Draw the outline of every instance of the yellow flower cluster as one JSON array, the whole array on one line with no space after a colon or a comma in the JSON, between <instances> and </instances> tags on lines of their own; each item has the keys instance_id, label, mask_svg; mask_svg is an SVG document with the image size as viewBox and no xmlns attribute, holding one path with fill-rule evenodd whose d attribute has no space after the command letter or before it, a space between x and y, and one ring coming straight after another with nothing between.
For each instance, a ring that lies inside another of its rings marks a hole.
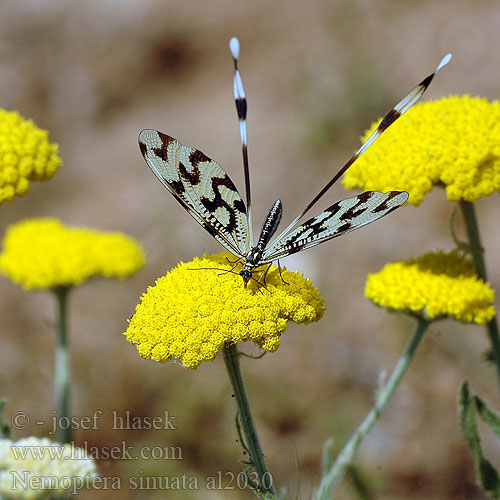
<instances>
[{"instance_id":1,"label":"yellow flower cluster","mask_svg":"<svg viewBox=\"0 0 500 500\"><path fill-rule=\"evenodd\" d=\"M449 253L439 252L431 252L407 261L388 264L378 273L368 275L365 291L366 296L378 305L389 309L423 314L428 318L437 319L448 316L467 322L485 323L495 316L494 302L494 290L477 276L470 260L455 250Z\"/></svg>"},{"instance_id":2,"label":"yellow flower cluster","mask_svg":"<svg viewBox=\"0 0 500 500\"><path fill-rule=\"evenodd\" d=\"M60 498L69 496L79 489L92 486L93 480L98 477L94 461L87 455L83 449L73 447L69 444L63 445L52 442L46 438L27 437L14 442L7 439L0 439L0 497L5 500L13 500L17 499L30 500Z\"/></svg>"},{"instance_id":3,"label":"yellow flower cluster","mask_svg":"<svg viewBox=\"0 0 500 500\"><path fill-rule=\"evenodd\" d=\"M3 242L3 250L0 256L0 271L14 282L26 289L47 289L59 286L77 285L91 277L100 276L111 278L125 279L138 271L145 264L145 256L140 246L134 239L120 232L101 232L86 228L67 227L57 218L39 218L25 220L9 227Z\"/></svg>"},{"instance_id":4,"label":"yellow flower cluster","mask_svg":"<svg viewBox=\"0 0 500 500\"><path fill-rule=\"evenodd\" d=\"M40 129L30 120L25 120L16 111L12 112L0 109L0 203L11 201L15 195L24 195L29 189L29 180L37 181L50 179L62 164L61 160L58 155L58 145L49 142L47 131Z\"/></svg>"},{"instance_id":5,"label":"yellow flower cluster","mask_svg":"<svg viewBox=\"0 0 500 500\"><path fill-rule=\"evenodd\" d=\"M288 319L298 323L308 323L320 320L324 311L323 300L311 283L299 274L282 269L283 282L276 267L271 268L266 277L266 289L257 290L257 284L251 281L248 288L244 288L242 278L238 275L222 271L232 269L226 258L235 258L229 254L222 252L215 255L196 258L188 263L181 263L165 276L160 278L144 293L127 330L124 334L129 342L137 346L139 354L146 359L153 359L161 362L180 361L184 367L195 369L204 361L214 359L226 342L253 341L267 351L274 352L280 346L280 336L286 328Z\"/></svg>"},{"instance_id":6,"label":"yellow flower cluster","mask_svg":"<svg viewBox=\"0 0 500 500\"><path fill-rule=\"evenodd\" d=\"M465 200L471 202L500 190L500 101L491 102L483 98L473 98L467 95L449 97L416 105L388 129L346 173L343 183L346 189L357 187L368 190L386 191L396 189L409 192L409 202L418 205L434 184L445 185L447 198L451 201ZM362 139L367 138L378 124L374 124Z\"/></svg>"}]
</instances>

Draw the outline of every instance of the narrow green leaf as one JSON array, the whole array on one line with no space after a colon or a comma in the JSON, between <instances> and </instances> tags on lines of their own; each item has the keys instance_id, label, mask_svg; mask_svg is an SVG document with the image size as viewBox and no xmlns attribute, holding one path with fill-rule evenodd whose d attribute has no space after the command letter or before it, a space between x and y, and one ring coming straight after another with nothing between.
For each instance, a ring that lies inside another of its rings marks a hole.
<instances>
[{"instance_id":1,"label":"narrow green leaf","mask_svg":"<svg viewBox=\"0 0 500 500\"><path fill-rule=\"evenodd\" d=\"M276 498L271 493L267 492L262 492L258 490L253 490L256 496L261 500L276 500Z\"/></svg>"},{"instance_id":2,"label":"narrow green leaf","mask_svg":"<svg viewBox=\"0 0 500 500\"><path fill-rule=\"evenodd\" d=\"M479 453L481 456L481 446L480 439L475 419L475 411L474 400L471 398L467 379L465 380L462 385L459 396L459 407L461 418L461 424L462 430L469 444L469 445L475 456Z\"/></svg>"},{"instance_id":3,"label":"narrow green leaf","mask_svg":"<svg viewBox=\"0 0 500 500\"><path fill-rule=\"evenodd\" d=\"M322 474L325 475L329 471L332 466L334 458L333 459L334 447L334 439L335 438L331 437L325 442L321 458Z\"/></svg>"},{"instance_id":4,"label":"narrow green leaf","mask_svg":"<svg viewBox=\"0 0 500 500\"><path fill-rule=\"evenodd\" d=\"M490 462L483 457L481 457L481 460L478 466L481 486L490 497L494 499L500 499L500 480L499 476L497 472Z\"/></svg>"},{"instance_id":5,"label":"narrow green leaf","mask_svg":"<svg viewBox=\"0 0 500 500\"><path fill-rule=\"evenodd\" d=\"M461 388L459 398L459 406L461 417L461 427L473 454L480 485L489 496L494 499L500 499L500 478L496 470L487 459L483 456L480 437L478 431L475 416L476 405L479 398L475 397L471 397L468 384L468 381L464 381Z\"/></svg>"},{"instance_id":6,"label":"narrow green leaf","mask_svg":"<svg viewBox=\"0 0 500 500\"><path fill-rule=\"evenodd\" d=\"M495 412L490 409L486 402L477 396L474 396L475 404L477 410L479 414L483 420L500 439L500 414Z\"/></svg>"}]
</instances>

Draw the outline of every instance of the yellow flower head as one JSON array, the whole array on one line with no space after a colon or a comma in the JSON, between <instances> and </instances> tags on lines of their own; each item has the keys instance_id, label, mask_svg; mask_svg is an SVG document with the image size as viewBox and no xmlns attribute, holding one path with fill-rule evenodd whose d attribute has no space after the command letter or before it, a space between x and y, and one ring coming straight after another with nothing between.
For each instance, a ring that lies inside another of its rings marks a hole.
<instances>
[{"instance_id":1,"label":"yellow flower head","mask_svg":"<svg viewBox=\"0 0 500 500\"><path fill-rule=\"evenodd\" d=\"M250 281L248 288L244 288L242 278L234 274L205 268L232 269L225 257L234 258L225 252L196 259L188 263L181 263L165 276L160 278L143 295L124 335L130 343L137 345L139 354L146 359L153 359L161 362L180 361L184 367L196 369L202 361L213 360L226 342L253 341L266 351L274 352L279 347L281 334L285 331L288 319L298 323L308 323L320 320L324 311L323 300L311 283L299 274L282 269L283 282L276 267L270 269L266 277L266 290L257 291L257 283Z\"/></svg>"},{"instance_id":2,"label":"yellow flower head","mask_svg":"<svg viewBox=\"0 0 500 500\"><path fill-rule=\"evenodd\" d=\"M467 322L485 323L495 316L494 302L494 290L477 276L470 260L455 250L449 253L439 252L425 254L415 259L388 264L378 273L368 275L365 291L365 295L378 305L389 309L423 314L426 318L437 319L448 316Z\"/></svg>"},{"instance_id":3,"label":"yellow flower head","mask_svg":"<svg viewBox=\"0 0 500 500\"><path fill-rule=\"evenodd\" d=\"M23 119L17 112L0 109L0 204L12 200L15 195L24 195L29 189L29 180L39 181L50 179L62 164L61 160L58 155L58 145L48 141L48 132L39 128L30 120Z\"/></svg>"},{"instance_id":4,"label":"yellow flower head","mask_svg":"<svg viewBox=\"0 0 500 500\"><path fill-rule=\"evenodd\" d=\"M145 263L144 254L140 246L134 239L120 232L101 232L86 228L67 227L57 218L39 218L25 220L9 227L3 242L3 250L0 256L0 271L14 282L26 289L45 289L61 286L77 285L94 276L102 276L112 278L125 279L138 271Z\"/></svg>"},{"instance_id":5,"label":"yellow flower head","mask_svg":"<svg viewBox=\"0 0 500 500\"><path fill-rule=\"evenodd\" d=\"M7 439L0 439L0 498L7 500L21 499L32 500L56 498L71 496L76 490L86 487L91 487L93 480L98 477L95 464L83 449L74 447L68 444L62 445L52 442L46 438L29 437L13 442Z\"/></svg>"},{"instance_id":6,"label":"yellow flower head","mask_svg":"<svg viewBox=\"0 0 500 500\"><path fill-rule=\"evenodd\" d=\"M438 100L417 104L387 130L347 172L343 181L346 189L357 187L368 190L386 191L395 189L409 191L409 202L418 205L434 184L445 185L447 198L451 201L465 200L471 202L500 190L500 101L491 102L483 98L452 96ZM365 135L364 140L376 128L375 123Z\"/></svg>"}]
</instances>

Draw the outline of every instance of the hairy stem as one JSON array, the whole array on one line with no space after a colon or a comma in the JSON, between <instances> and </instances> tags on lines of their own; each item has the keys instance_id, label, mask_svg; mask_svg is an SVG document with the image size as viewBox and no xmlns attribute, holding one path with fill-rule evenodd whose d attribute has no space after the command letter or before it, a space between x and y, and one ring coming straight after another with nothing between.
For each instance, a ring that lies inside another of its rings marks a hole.
<instances>
[{"instance_id":1,"label":"hairy stem","mask_svg":"<svg viewBox=\"0 0 500 500\"><path fill-rule=\"evenodd\" d=\"M223 354L226 367L236 401L239 418L245 439L245 444L247 448L259 482L258 488L261 493L269 493L276 497L276 493L274 487L271 474L268 469L258 438L255 426L253 420L246 391L241 374L238 356L238 351L236 345L232 343L226 344L223 350Z\"/></svg>"},{"instance_id":2,"label":"hairy stem","mask_svg":"<svg viewBox=\"0 0 500 500\"><path fill-rule=\"evenodd\" d=\"M342 477L348 467L352 462L357 451L364 439L378 420L390 401L401 381L430 322L422 318L417 318L418 322L415 331L404 352L398 361L389 379L379 391L374 406L361 424L344 447L331 467L323 477L317 491L314 496L314 500L330 500L333 490Z\"/></svg>"},{"instance_id":3,"label":"hairy stem","mask_svg":"<svg viewBox=\"0 0 500 500\"><path fill-rule=\"evenodd\" d=\"M55 356L55 387L57 406L57 419L58 441L62 443L69 443L72 439L72 430L69 424L70 418L69 408L70 400L70 362L68 345L67 324L67 314L68 296L70 288L62 286L53 289L57 299L58 311L58 316L57 327L58 333Z\"/></svg>"},{"instance_id":4,"label":"hairy stem","mask_svg":"<svg viewBox=\"0 0 500 500\"><path fill-rule=\"evenodd\" d=\"M469 244L475 269L478 276L486 282L488 281L484 256L479 230L479 227L476 215L475 208L473 203L461 200L459 203L460 208L464 217ZM488 335L490 340L492 352L494 356L497 373L500 383L500 337L498 324L496 315L486 324Z\"/></svg>"}]
</instances>

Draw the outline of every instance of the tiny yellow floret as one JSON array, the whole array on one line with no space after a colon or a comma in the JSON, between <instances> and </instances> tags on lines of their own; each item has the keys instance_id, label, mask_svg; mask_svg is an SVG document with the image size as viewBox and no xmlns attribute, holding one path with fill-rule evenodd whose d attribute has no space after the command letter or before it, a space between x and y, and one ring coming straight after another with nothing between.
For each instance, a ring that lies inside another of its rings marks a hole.
<instances>
[{"instance_id":1,"label":"tiny yellow floret","mask_svg":"<svg viewBox=\"0 0 500 500\"><path fill-rule=\"evenodd\" d=\"M77 448L69 444L62 445L45 438L28 437L14 442L7 439L0 439L0 498L7 500L33 500L57 498L67 498L83 488L91 488L98 477L94 460L90 457L84 449Z\"/></svg>"},{"instance_id":2,"label":"tiny yellow floret","mask_svg":"<svg viewBox=\"0 0 500 500\"><path fill-rule=\"evenodd\" d=\"M445 186L447 198L451 201L463 200L473 202L500 190L500 102L466 95L449 97L417 104L389 128L348 170L343 181L345 189L358 187L368 190L386 191L391 190L403 190L409 192L409 202L418 205L434 185ZM378 124L373 124L362 139L366 140Z\"/></svg>"},{"instance_id":3,"label":"tiny yellow floret","mask_svg":"<svg viewBox=\"0 0 500 500\"><path fill-rule=\"evenodd\" d=\"M218 254L195 259L188 263L181 263L165 276L160 278L143 295L124 335L129 342L136 345L141 357L162 362L173 361L180 362L184 367L195 369L204 361L213 360L226 342L253 341L266 351L273 352L279 348L281 335L285 330L289 319L297 323L308 323L319 320L324 312L323 300L311 282L298 273L282 269L282 281L278 268L272 266L265 278L266 290L250 280L248 288L244 288L242 278L238 275L223 272L232 268L226 258L235 259L232 255L222 252Z\"/></svg>"},{"instance_id":4,"label":"tiny yellow floret","mask_svg":"<svg viewBox=\"0 0 500 500\"><path fill-rule=\"evenodd\" d=\"M145 263L144 253L139 244L132 238L120 232L102 232L92 229L66 226L57 218L38 218L25 220L8 227L3 243L3 250L0 255L0 271L12 281L27 289L48 289L59 286L77 285L92 277L99 276L110 278L125 279L136 273Z\"/></svg>"},{"instance_id":5,"label":"tiny yellow floret","mask_svg":"<svg viewBox=\"0 0 500 500\"><path fill-rule=\"evenodd\" d=\"M393 310L419 314L431 319L450 317L466 322L484 324L495 316L494 299L494 290L486 283L478 277L469 258L455 250L449 253L439 252L431 252L414 259L388 264L379 272L368 275L364 295L378 305Z\"/></svg>"},{"instance_id":6,"label":"tiny yellow floret","mask_svg":"<svg viewBox=\"0 0 500 500\"><path fill-rule=\"evenodd\" d=\"M0 203L11 201L15 195L24 195L29 189L29 181L36 181L49 180L63 163L58 155L58 145L50 142L48 138L48 132L39 128L30 120L25 120L17 112L0 109Z\"/></svg>"}]
</instances>

